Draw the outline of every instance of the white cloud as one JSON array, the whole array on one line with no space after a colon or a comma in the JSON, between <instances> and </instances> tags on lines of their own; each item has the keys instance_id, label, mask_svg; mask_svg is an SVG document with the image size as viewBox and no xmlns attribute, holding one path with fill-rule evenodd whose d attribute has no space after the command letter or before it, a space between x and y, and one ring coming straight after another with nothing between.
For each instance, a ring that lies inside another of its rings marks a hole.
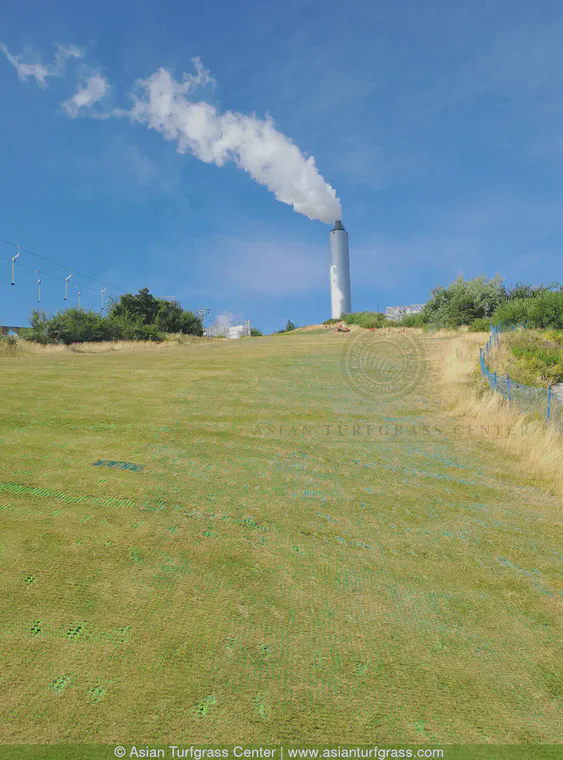
<instances>
[{"instance_id":1,"label":"white cloud","mask_svg":"<svg viewBox=\"0 0 563 760\"><path fill-rule=\"evenodd\" d=\"M45 87L47 78L54 76L60 76L64 73L66 62L69 58L81 58L83 54L81 50L74 46L58 46L54 56L54 61L51 65L46 65L39 62L32 62L28 60L38 57L31 52L27 52L16 56L11 54L4 43L0 43L0 49L15 69L20 79L25 80L30 77L35 79L36 83L41 87ZM29 59L26 61L21 59L25 57Z\"/></svg>"},{"instance_id":2,"label":"white cloud","mask_svg":"<svg viewBox=\"0 0 563 760\"><path fill-rule=\"evenodd\" d=\"M62 103L62 107L70 118L75 118L79 113L82 108L89 108L104 97L107 93L109 89L109 85L106 79L98 73L96 73L88 77L85 84L79 88L73 96Z\"/></svg>"}]
</instances>

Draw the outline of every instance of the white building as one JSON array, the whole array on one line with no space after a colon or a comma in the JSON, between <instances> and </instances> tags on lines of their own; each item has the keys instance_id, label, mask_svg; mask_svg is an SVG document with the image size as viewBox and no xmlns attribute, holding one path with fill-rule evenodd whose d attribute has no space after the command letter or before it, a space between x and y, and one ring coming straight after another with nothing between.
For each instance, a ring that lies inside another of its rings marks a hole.
<instances>
[{"instance_id":1,"label":"white building","mask_svg":"<svg viewBox=\"0 0 563 760\"><path fill-rule=\"evenodd\" d=\"M386 308L385 312L385 316L390 320L398 321L407 315L420 313L424 308L425 304L413 304L415 305L397 306L391 306Z\"/></svg>"},{"instance_id":2,"label":"white building","mask_svg":"<svg viewBox=\"0 0 563 760\"><path fill-rule=\"evenodd\" d=\"M251 330L250 320L246 320L243 324L235 325L224 319L219 319L214 322L212 326L204 330L204 335L211 337L223 337L231 339L237 339L244 336L250 336Z\"/></svg>"}]
</instances>

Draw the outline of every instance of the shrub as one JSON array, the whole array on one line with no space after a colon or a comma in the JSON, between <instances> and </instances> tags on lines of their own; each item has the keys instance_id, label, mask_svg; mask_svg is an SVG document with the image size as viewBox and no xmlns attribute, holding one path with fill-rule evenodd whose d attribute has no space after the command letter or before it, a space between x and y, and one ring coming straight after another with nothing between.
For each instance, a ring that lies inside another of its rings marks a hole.
<instances>
[{"instance_id":1,"label":"shrub","mask_svg":"<svg viewBox=\"0 0 563 760\"><path fill-rule=\"evenodd\" d=\"M199 336L203 335L202 321L190 311L184 311L179 303L153 297L145 287L137 295L125 294L117 301L111 301L107 317L96 312L79 309L69 309L49 317L43 312L33 310L31 317L31 325L27 337L39 343L62 343L69 345L73 343L124 340L161 341L170 333L180 333Z\"/></svg>"},{"instance_id":2,"label":"shrub","mask_svg":"<svg viewBox=\"0 0 563 760\"><path fill-rule=\"evenodd\" d=\"M155 322L163 303L168 303L156 298L149 292L148 288L143 288L136 294L129 293L122 295L118 301L112 301L107 315L113 317L141 318L142 323L151 324Z\"/></svg>"},{"instance_id":3,"label":"shrub","mask_svg":"<svg viewBox=\"0 0 563 760\"><path fill-rule=\"evenodd\" d=\"M506 297L510 300L515 299L523 299L536 297L560 287L558 283L552 283L547 286L541 285L537 286L533 286L523 283L517 283L508 288L505 288Z\"/></svg>"},{"instance_id":4,"label":"shrub","mask_svg":"<svg viewBox=\"0 0 563 760\"><path fill-rule=\"evenodd\" d=\"M201 337L203 336L203 324L201 319L199 318L191 311L184 310L180 319L180 331L185 334Z\"/></svg>"},{"instance_id":5,"label":"shrub","mask_svg":"<svg viewBox=\"0 0 563 760\"><path fill-rule=\"evenodd\" d=\"M507 326L525 323L530 328L546 328L563 329L563 291L554 291L546 290L532 297L524 298L514 298L504 303L496 309L492 319L496 325L501 320Z\"/></svg>"},{"instance_id":6,"label":"shrub","mask_svg":"<svg viewBox=\"0 0 563 760\"><path fill-rule=\"evenodd\" d=\"M251 336L254 337L258 337L263 335L263 334L259 329L255 328L251 328Z\"/></svg>"},{"instance_id":7,"label":"shrub","mask_svg":"<svg viewBox=\"0 0 563 760\"><path fill-rule=\"evenodd\" d=\"M398 326L405 327L424 327L427 323L426 319L423 314L419 313L415 314L408 314L403 317L398 324Z\"/></svg>"},{"instance_id":8,"label":"shrub","mask_svg":"<svg viewBox=\"0 0 563 760\"><path fill-rule=\"evenodd\" d=\"M151 335L170 333L180 333L203 336L203 323L192 311L184 311L179 303L154 297L147 288L143 288L136 294L123 294L118 301L112 301L108 313L108 317L118 323L123 321L126 330L137 332L137 325L154 326L155 330L149 330L146 334Z\"/></svg>"},{"instance_id":9,"label":"shrub","mask_svg":"<svg viewBox=\"0 0 563 760\"><path fill-rule=\"evenodd\" d=\"M521 382L533 384L539 383L546 385L558 383L563 381L563 352L560 342L549 341L545 336L531 333L522 333L518 335L511 336L509 343L513 359L511 363L511 374Z\"/></svg>"},{"instance_id":10,"label":"shrub","mask_svg":"<svg viewBox=\"0 0 563 760\"><path fill-rule=\"evenodd\" d=\"M483 317L473 320L469 326L469 330L472 332L486 332L490 331L491 319Z\"/></svg>"},{"instance_id":11,"label":"shrub","mask_svg":"<svg viewBox=\"0 0 563 760\"><path fill-rule=\"evenodd\" d=\"M33 310L31 314L30 323L30 339L41 344L45 344L49 342L47 330L48 319L46 313L38 310Z\"/></svg>"},{"instance_id":12,"label":"shrub","mask_svg":"<svg viewBox=\"0 0 563 760\"><path fill-rule=\"evenodd\" d=\"M362 311L343 315L342 320L348 324L357 325L364 328L373 328L390 326L395 324L388 320L383 313L378 312Z\"/></svg>"},{"instance_id":13,"label":"shrub","mask_svg":"<svg viewBox=\"0 0 563 760\"><path fill-rule=\"evenodd\" d=\"M493 324L498 325L501 320L503 324L507 326L525 323L529 313L528 304L528 299L524 298L514 298L504 303L496 309L492 317Z\"/></svg>"},{"instance_id":14,"label":"shrub","mask_svg":"<svg viewBox=\"0 0 563 760\"><path fill-rule=\"evenodd\" d=\"M288 320L286 324L285 328L273 332L273 334L284 334L288 332L291 332L296 329L296 325L290 320Z\"/></svg>"},{"instance_id":15,"label":"shrub","mask_svg":"<svg viewBox=\"0 0 563 760\"><path fill-rule=\"evenodd\" d=\"M446 288L439 285L432 290L431 297L426 304L422 313L426 322L431 323L438 328L454 328L463 325L468 325L480 318L490 317L507 298L506 292L502 284L502 278L498 275L492 279L482 276L467 281L462 277L458 278Z\"/></svg>"},{"instance_id":16,"label":"shrub","mask_svg":"<svg viewBox=\"0 0 563 760\"><path fill-rule=\"evenodd\" d=\"M63 343L67 345L77 342L85 342L90 341L95 342L112 340L121 337L117 325L96 312L72 308L57 314L46 322L47 343Z\"/></svg>"}]
</instances>

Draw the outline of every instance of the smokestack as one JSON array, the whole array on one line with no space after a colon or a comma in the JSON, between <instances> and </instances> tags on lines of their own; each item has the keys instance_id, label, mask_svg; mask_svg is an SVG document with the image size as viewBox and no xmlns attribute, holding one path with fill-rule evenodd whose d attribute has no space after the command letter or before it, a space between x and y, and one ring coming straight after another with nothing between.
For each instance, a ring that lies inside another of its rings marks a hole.
<instances>
[{"instance_id":1,"label":"smokestack","mask_svg":"<svg viewBox=\"0 0 563 760\"><path fill-rule=\"evenodd\" d=\"M348 234L339 219L329 233L329 256L331 300L331 317L338 319L344 314L351 312L351 300L350 277L349 255Z\"/></svg>"}]
</instances>

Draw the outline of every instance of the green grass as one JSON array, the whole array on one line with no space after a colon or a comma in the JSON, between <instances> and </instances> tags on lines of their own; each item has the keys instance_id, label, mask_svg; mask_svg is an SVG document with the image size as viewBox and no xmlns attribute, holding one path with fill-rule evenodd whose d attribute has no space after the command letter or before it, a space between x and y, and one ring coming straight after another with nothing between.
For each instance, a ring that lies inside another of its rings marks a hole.
<instances>
[{"instance_id":1,"label":"green grass","mask_svg":"<svg viewBox=\"0 0 563 760\"><path fill-rule=\"evenodd\" d=\"M1 360L0 475L0 707L0 742L65 742L321 742L432 743L555 743L559 736L558 581L562 558L557 501L526 481L525 472L492 445L463 442L444 426L428 385L420 397L369 403L351 394L340 375L340 349L350 335L281 336L99 354L58 354ZM134 463L143 470L97 465L93 462ZM441 427L437 435L424 433L423 425Z\"/></svg>"}]
</instances>

